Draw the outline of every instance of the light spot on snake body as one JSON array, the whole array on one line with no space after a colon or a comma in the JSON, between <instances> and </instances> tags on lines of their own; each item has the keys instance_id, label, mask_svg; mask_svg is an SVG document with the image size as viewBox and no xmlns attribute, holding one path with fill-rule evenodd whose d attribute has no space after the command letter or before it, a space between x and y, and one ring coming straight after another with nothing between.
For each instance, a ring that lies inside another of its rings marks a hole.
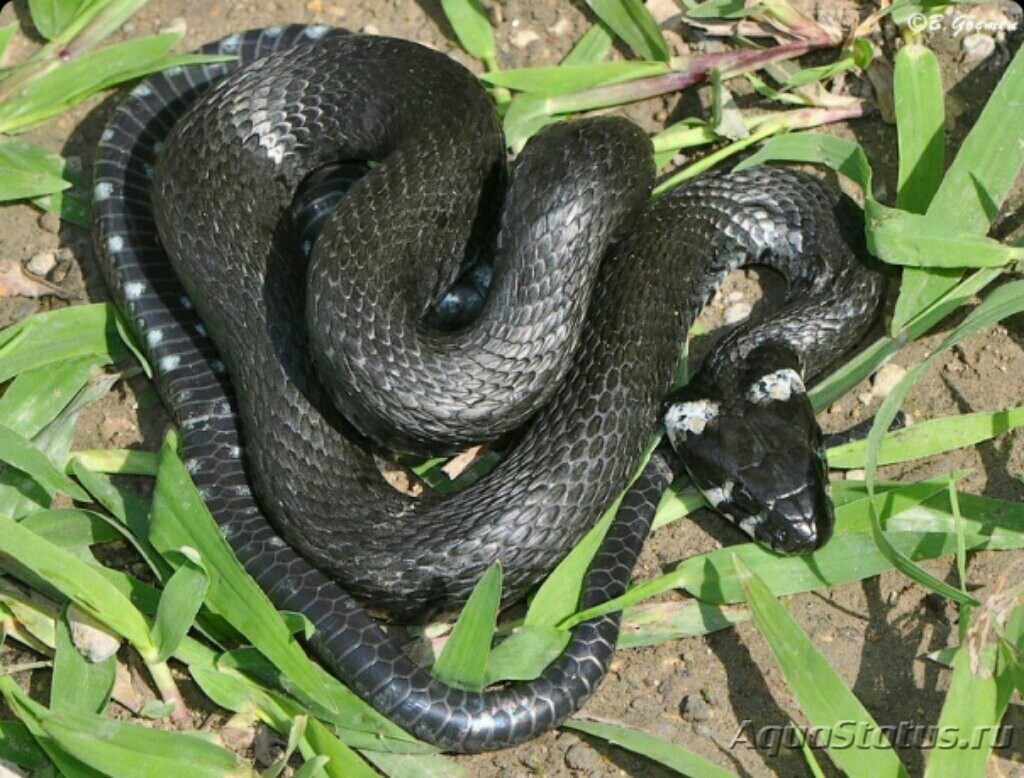
<instances>
[{"instance_id":1,"label":"light spot on snake body","mask_svg":"<svg viewBox=\"0 0 1024 778\"><path fill-rule=\"evenodd\" d=\"M150 86L146 83L142 83L133 89L131 93L133 96L140 97L147 97L152 95L152 90Z\"/></svg>"},{"instance_id":2,"label":"light spot on snake body","mask_svg":"<svg viewBox=\"0 0 1024 778\"><path fill-rule=\"evenodd\" d=\"M103 181L96 184L94 188L94 199L98 202L108 199L113 194L113 183Z\"/></svg>"},{"instance_id":3,"label":"light spot on snake body","mask_svg":"<svg viewBox=\"0 0 1024 778\"><path fill-rule=\"evenodd\" d=\"M702 434L708 423L718 415L720 407L718 403L710 400L703 399L673 404L666 413L664 421L666 429L671 439L685 440L687 435L698 435Z\"/></svg>"},{"instance_id":4,"label":"light spot on snake body","mask_svg":"<svg viewBox=\"0 0 1024 778\"><path fill-rule=\"evenodd\" d=\"M220 360L216 359L211 361L210 366L215 373L222 374L226 372L225 364Z\"/></svg>"},{"instance_id":5,"label":"light spot on snake body","mask_svg":"<svg viewBox=\"0 0 1024 778\"><path fill-rule=\"evenodd\" d=\"M229 458L233 459L237 459L241 458L242 452L241 447L236 445L229 447L228 452Z\"/></svg>"},{"instance_id":6,"label":"light spot on snake body","mask_svg":"<svg viewBox=\"0 0 1024 778\"><path fill-rule=\"evenodd\" d=\"M221 52L230 54L238 51L240 41L240 37L238 34L234 34L223 39L220 43L219 47Z\"/></svg>"},{"instance_id":7,"label":"light spot on snake body","mask_svg":"<svg viewBox=\"0 0 1024 778\"><path fill-rule=\"evenodd\" d=\"M125 297L129 300L135 300L141 297L144 293L146 289L146 283L135 281L125 284L124 291Z\"/></svg>"},{"instance_id":8,"label":"light spot on snake body","mask_svg":"<svg viewBox=\"0 0 1024 778\"><path fill-rule=\"evenodd\" d=\"M171 77L175 77L181 75L183 72L183 68L180 66L174 66L164 71L164 74Z\"/></svg>"},{"instance_id":9,"label":"light spot on snake body","mask_svg":"<svg viewBox=\"0 0 1024 778\"><path fill-rule=\"evenodd\" d=\"M194 474L200 471L202 467L201 461L195 458L190 458L185 460L184 464L186 469L190 474Z\"/></svg>"},{"instance_id":10,"label":"light spot on snake body","mask_svg":"<svg viewBox=\"0 0 1024 778\"><path fill-rule=\"evenodd\" d=\"M114 131L110 128L106 128L101 134L100 139L103 142L108 142L113 139L114 135Z\"/></svg>"},{"instance_id":11,"label":"light spot on snake body","mask_svg":"<svg viewBox=\"0 0 1024 778\"><path fill-rule=\"evenodd\" d=\"M274 38L278 37L282 33L282 28L279 26L273 26L265 29L265 33L267 37Z\"/></svg>"},{"instance_id":12,"label":"light spot on snake body","mask_svg":"<svg viewBox=\"0 0 1024 778\"><path fill-rule=\"evenodd\" d=\"M752 538L754 538L758 520L758 518L753 516L745 516L736 525L745 533Z\"/></svg>"},{"instance_id":13,"label":"light spot on snake body","mask_svg":"<svg viewBox=\"0 0 1024 778\"><path fill-rule=\"evenodd\" d=\"M204 337L208 334L204 326L200 322L200 324L195 325L195 332L201 336Z\"/></svg>"},{"instance_id":14,"label":"light spot on snake body","mask_svg":"<svg viewBox=\"0 0 1024 778\"><path fill-rule=\"evenodd\" d=\"M123 237L119 235L110 235L107 240L107 249L113 253L121 251L124 248L125 242Z\"/></svg>"},{"instance_id":15,"label":"light spot on snake body","mask_svg":"<svg viewBox=\"0 0 1024 778\"><path fill-rule=\"evenodd\" d=\"M306 28L304 31L305 36L313 40L316 40L322 37L328 31L329 27L325 25L314 25Z\"/></svg>"},{"instance_id":16,"label":"light spot on snake body","mask_svg":"<svg viewBox=\"0 0 1024 778\"><path fill-rule=\"evenodd\" d=\"M194 307L189 297L182 296L179 300L182 307L187 310L190 310Z\"/></svg>"},{"instance_id":17,"label":"light spot on snake body","mask_svg":"<svg viewBox=\"0 0 1024 778\"><path fill-rule=\"evenodd\" d=\"M150 347L156 347L163 339L163 331L159 329L154 329L146 333L146 341Z\"/></svg>"},{"instance_id":18,"label":"light spot on snake body","mask_svg":"<svg viewBox=\"0 0 1024 778\"><path fill-rule=\"evenodd\" d=\"M713 507L717 507L731 501L734 485L732 481L726 480L721 487L713 487L702 490L704 496Z\"/></svg>"},{"instance_id":19,"label":"light spot on snake body","mask_svg":"<svg viewBox=\"0 0 1024 778\"><path fill-rule=\"evenodd\" d=\"M775 401L788 401L794 393L801 394L805 393L805 387L799 374L791 368L786 368L775 371L764 376L753 383L748 390L747 398L751 403L760 404Z\"/></svg>"},{"instance_id":20,"label":"light spot on snake body","mask_svg":"<svg viewBox=\"0 0 1024 778\"><path fill-rule=\"evenodd\" d=\"M171 355L161 358L159 361L159 367L164 372L168 372L177 368L180 364L180 357L176 355Z\"/></svg>"}]
</instances>

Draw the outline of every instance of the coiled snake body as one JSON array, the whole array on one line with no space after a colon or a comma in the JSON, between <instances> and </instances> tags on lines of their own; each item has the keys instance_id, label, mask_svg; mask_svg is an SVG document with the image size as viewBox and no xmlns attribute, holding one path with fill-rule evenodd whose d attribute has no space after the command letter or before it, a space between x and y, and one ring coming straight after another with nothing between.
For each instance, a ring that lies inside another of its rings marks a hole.
<instances>
[{"instance_id":1,"label":"coiled snake body","mask_svg":"<svg viewBox=\"0 0 1024 778\"><path fill-rule=\"evenodd\" d=\"M488 97L468 72L444 56L409 42L295 25L236 34L202 51L238 55L238 62L174 69L143 81L116 111L101 139L95 173L95 236L107 281L154 367L159 389L181 430L184 461L239 558L278 608L303 612L317 628L310 642L330 669L376 708L415 735L452 751L478 751L522 743L576 711L604 675L614 649L619 616L602 616L577 626L565 651L537 680L476 693L445 686L409 660L358 603L365 599L401 618L420 619L460 604L493 561L503 564L506 600L518 597L550 571L627 484L660 412L692 475L716 507L757 538L785 551L809 551L826 539L831 520L817 430L798 377L816 373L861 335L876 308L878 280L860 265L836 225L847 211L839 198L812 178L776 168L705 177L649 205L653 171L647 137L624 119L605 118L567 122L540 133L506 173L501 132ZM664 401L688 327L728 270L755 261L785 273L792 301L772 321L735 332L715 353L686 394ZM629 491L584 583L584 608L623 593L672 468L659 451ZM505 457L492 473L452 496L402 494L385 483L373 453L379 448L443 454L498 437ZM352 160L367 169L326 217L305 268L292 199L325 165ZM471 322L460 326L436 327L440 300L483 252L494 280ZM734 417L747 426L736 441L725 422Z\"/></svg>"}]
</instances>

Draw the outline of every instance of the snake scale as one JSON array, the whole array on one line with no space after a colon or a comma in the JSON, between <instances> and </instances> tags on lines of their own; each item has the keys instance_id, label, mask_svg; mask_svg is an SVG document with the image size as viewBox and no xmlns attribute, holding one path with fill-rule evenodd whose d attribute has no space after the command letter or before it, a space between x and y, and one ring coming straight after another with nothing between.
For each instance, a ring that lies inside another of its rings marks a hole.
<instances>
[{"instance_id":1,"label":"snake scale","mask_svg":"<svg viewBox=\"0 0 1024 778\"><path fill-rule=\"evenodd\" d=\"M400 619L419 620L458 607L493 561L502 562L506 603L541 581L627 485L659 416L688 470L716 508L757 539L788 553L812 550L826 540L832 524L818 430L801 384L848 348L872 321L880 285L839 229L851 213L843 198L810 176L779 168L707 175L650 204L653 170L648 137L625 119L604 117L559 123L535 136L508 170L501 131L489 98L469 72L439 53L406 41L296 24L233 35L201 50L238 60L166 70L139 83L115 111L100 139L94 178L94 235L108 285L154 369L154 381L180 429L183 460L237 556L279 609L303 612L317 629L309 642L327 666L379 711L418 737L451 751L470 752L511 746L555 726L587 700L609 667L619 629L617 613L577 625L563 654L537 678L475 693L445 685L410 660L360 604L366 601ZM686 389L666 399L688 327L730 269L752 262L778 269L790 283L788 301L776 317L732 332ZM582 608L624 592L661 494L679 469L668 446L659 448L627 493L583 584ZM493 441L504 457L491 473L453 495L401 493L382 478L379 452L450 453L480 441ZM321 191L319 172L340 161L358 167L329 208L292 203L297 191ZM488 278L471 321L439 326L445 300L468 278ZM314 231L295 216L304 209L323 212Z\"/></svg>"}]
</instances>

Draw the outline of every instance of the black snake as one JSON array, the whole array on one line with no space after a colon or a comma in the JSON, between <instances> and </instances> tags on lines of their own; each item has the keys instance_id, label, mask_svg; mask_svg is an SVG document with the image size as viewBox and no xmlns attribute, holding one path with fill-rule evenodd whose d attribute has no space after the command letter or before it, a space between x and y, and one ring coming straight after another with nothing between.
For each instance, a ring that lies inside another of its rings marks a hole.
<instances>
[{"instance_id":1,"label":"black snake","mask_svg":"<svg viewBox=\"0 0 1024 778\"><path fill-rule=\"evenodd\" d=\"M153 366L158 387L181 430L183 460L238 557L279 609L303 612L317 629L310 642L324 662L357 693L412 734L449 750L474 751L511 746L552 727L580 707L606 672L618 632L617 614L578 625L565 651L537 680L476 693L446 686L409 660L358 602L366 600L402 619L420 619L458 606L494 560L503 565L506 601L518 597L548 574L626 485L660 414L692 475L715 506L755 537L783 551L809 551L826 540L832 524L818 430L801 382L852 345L877 308L878 286L836 227L853 212L841 197L807 175L769 168L704 176L650 204L653 169L647 136L624 119L606 117L565 122L539 133L507 171L502 135L489 98L471 74L448 58L411 42L296 25L235 34L201 51L237 55L237 62L172 69L141 82L115 111L100 141L94 179L94 233L108 284ZM788 278L791 301L770 321L733 332L683 394L665 399L689 325L729 269L752 262L775 267ZM593 605L624 592L660 495L674 476L667 448L655 454L626 497L586 578L581 607ZM493 472L457 494L409 496L390 487L380 473L379 451L449 453L482 440L495 441L505 456ZM449 302L478 291L471 322ZM346 178L347 195L324 198L333 177Z\"/></svg>"}]
</instances>

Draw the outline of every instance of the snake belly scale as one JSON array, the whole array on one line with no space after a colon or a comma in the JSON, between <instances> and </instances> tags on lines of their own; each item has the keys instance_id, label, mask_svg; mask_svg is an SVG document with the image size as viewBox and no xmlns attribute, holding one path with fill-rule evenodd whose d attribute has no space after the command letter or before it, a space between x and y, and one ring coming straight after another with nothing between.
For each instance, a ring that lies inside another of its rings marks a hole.
<instances>
[{"instance_id":1,"label":"snake belly scale","mask_svg":"<svg viewBox=\"0 0 1024 778\"><path fill-rule=\"evenodd\" d=\"M795 366L812 375L860 336L876 306L877 282L848 262L853 253L836 238L835 197L812 178L780 169L708 177L648 205L653 174L647 138L626 121L608 118L570 122L540 134L506 172L500 130L486 95L469 73L445 57L412 43L299 25L239 33L202 49L237 56L239 61L168 70L141 83L117 109L101 137L94 178L94 233L108 285L151 362L159 391L180 428L183 461L238 557L278 608L306 614L317 630L309 642L327 666L364 699L414 735L448 750L468 752L505 747L535 737L578 709L607 671L619 627L616 613L579 624L563 654L536 680L475 693L442 684L408 658L360 604L366 600L400 618L419 619L457 606L492 562L502 562L508 601L542 580L627 484L664 403L686 330L726 271L756 261L782 269L799 295L832 293L821 328L774 329L792 341ZM623 593L661 493L674 476L669 453L658 451L629 490L583 585L582 608ZM374 459L376 448L445 452L501 435L506 455L493 473L454 495L410 497L387 486ZM321 166L341 159L373 163L328 217L306 270L286 247L293 232L287 214L296 186ZM467 244L493 232L494 281L478 318L455 331L439 332L421 323L431 305L464 270ZM756 350L769 340L767 323L738 336L713 369L735 375L735 354ZM700 243L681 252L678 222ZM794 267L801 255L812 256L808 269ZM478 227L496 212L496 227Z\"/></svg>"}]
</instances>

